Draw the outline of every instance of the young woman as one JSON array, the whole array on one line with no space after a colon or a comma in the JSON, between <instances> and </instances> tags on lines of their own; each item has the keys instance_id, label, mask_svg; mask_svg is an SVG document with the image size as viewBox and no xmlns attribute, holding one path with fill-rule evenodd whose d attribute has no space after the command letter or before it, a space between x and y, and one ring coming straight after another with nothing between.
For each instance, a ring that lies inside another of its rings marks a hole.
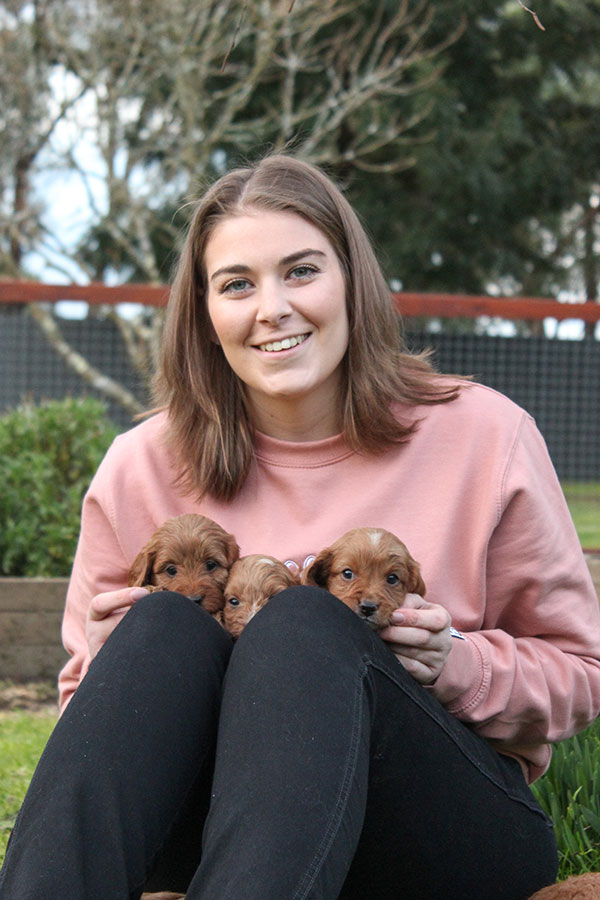
<instances>
[{"instance_id":1,"label":"young woman","mask_svg":"<svg viewBox=\"0 0 600 900\"><path fill-rule=\"evenodd\" d=\"M181 256L168 309L155 397L162 410L115 441L88 490L64 620L64 643L72 657L60 676L62 715L45 751L14 829L0 883L2 900L137 898L143 889L187 891L188 900L321 900L524 899L556 877L556 851L551 826L527 786L550 763L549 743L574 733L598 715L600 706L600 616L592 582L545 446L530 416L490 388L435 373L426 356L406 352L384 279L359 221L336 187L319 170L288 157L275 156L222 177L199 202ZM375 634L336 598L315 587L290 588L277 596L254 618L235 645L204 610L180 595L125 588L127 569L142 545L165 518L200 511L234 534L243 554L265 552L300 570L324 547L354 526L380 526L397 534L420 563L428 598L411 595L391 626Z\"/></svg>"}]
</instances>

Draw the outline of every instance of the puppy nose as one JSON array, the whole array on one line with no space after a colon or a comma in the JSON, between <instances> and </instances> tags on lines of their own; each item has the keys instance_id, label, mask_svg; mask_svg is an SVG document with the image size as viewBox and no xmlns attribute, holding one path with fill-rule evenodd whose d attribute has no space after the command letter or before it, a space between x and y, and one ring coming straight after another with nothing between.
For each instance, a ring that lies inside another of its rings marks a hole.
<instances>
[{"instance_id":1,"label":"puppy nose","mask_svg":"<svg viewBox=\"0 0 600 900\"><path fill-rule=\"evenodd\" d=\"M361 614L367 618L373 615L377 611L378 605L376 602L369 600L362 600L359 605L359 609Z\"/></svg>"}]
</instances>

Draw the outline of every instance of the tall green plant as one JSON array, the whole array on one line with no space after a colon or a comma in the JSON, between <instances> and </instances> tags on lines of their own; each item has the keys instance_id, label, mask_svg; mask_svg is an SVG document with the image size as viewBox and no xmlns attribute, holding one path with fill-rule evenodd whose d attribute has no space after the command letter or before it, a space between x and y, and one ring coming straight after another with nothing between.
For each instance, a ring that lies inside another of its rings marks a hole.
<instances>
[{"instance_id":1,"label":"tall green plant","mask_svg":"<svg viewBox=\"0 0 600 900\"><path fill-rule=\"evenodd\" d=\"M546 774L533 785L533 790L540 804L553 820L560 859L559 879L563 879L573 874L579 874L586 871L600 871L600 720L596 720L586 731L554 746L552 763Z\"/></svg>"},{"instance_id":2,"label":"tall green plant","mask_svg":"<svg viewBox=\"0 0 600 900\"><path fill-rule=\"evenodd\" d=\"M4 576L65 576L69 574L78 536L82 498L101 459L118 430L107 418L104 405L94 398L47 401L39 406L27 403L0 418L0 574Z\"/></svg>"}]
</instances>

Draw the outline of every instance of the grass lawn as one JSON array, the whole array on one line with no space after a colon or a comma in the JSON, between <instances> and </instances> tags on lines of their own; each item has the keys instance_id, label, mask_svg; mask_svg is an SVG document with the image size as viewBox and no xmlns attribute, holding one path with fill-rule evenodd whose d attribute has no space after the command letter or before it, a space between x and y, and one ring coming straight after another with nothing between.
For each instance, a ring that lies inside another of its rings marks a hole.
<instances>
[{"instance_id":1,"label":"grass lawn","mask_svg":"<svg viewBox=\"0 0 600 900\"><path fill-rule=\"evenodd\" d=\"M565 482L562 486L570 511L574 521L583 547L589 549L600 549L600 483L585 483Z\"/></svg>"},{"instance_id":2,"label":"grass lawn","mask_svg":"<svg viewBox=\"0 0 600 900\"><path fill-rule=\"evenodd\" d=\"M0 864L3 859L9 835L36 765L57 718L56 712L46 710L38 712L22 711L0 711Z\"/></svg>"}]
</instances>

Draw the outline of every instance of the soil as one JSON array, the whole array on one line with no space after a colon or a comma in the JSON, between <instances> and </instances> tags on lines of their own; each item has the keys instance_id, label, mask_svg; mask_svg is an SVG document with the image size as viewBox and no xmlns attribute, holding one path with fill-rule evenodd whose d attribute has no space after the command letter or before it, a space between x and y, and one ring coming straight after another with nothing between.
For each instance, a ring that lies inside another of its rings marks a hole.
<instances>
[{"instance_id":1,"label":"soil","mask_svg":"<svg viewBox=\"0 0 600 900\"><path fill-rule=\"evenodd\" d=\"M55 682L32 682L20 683L0 679L0 711L8 711L23 710L35 712L54 713L58 714L57 694L57 687Z\"/></svg>"}]
</instances>

